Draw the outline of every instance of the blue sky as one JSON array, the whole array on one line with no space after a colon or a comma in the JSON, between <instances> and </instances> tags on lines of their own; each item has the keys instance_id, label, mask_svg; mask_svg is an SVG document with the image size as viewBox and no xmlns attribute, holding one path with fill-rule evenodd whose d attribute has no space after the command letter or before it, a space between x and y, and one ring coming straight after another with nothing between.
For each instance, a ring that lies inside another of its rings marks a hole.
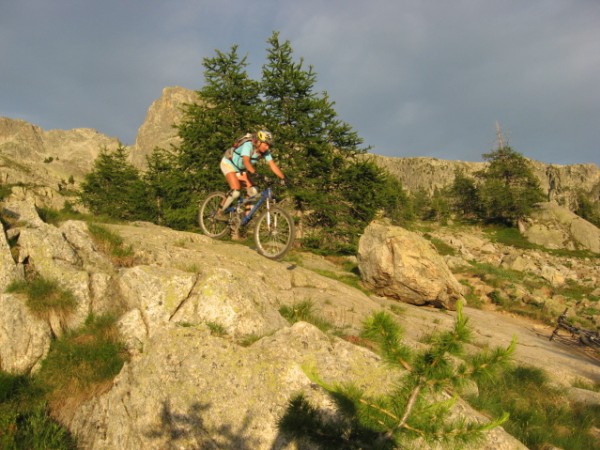
<instances>
[{"instance_id":1,"label":"blue sky","mask_svg":"<svg viewBox=\"0 0 600 450\"><path fill-rule=\"evenodd\" d=\"M281 40L290 40L296 59L314 67L318 81L315 90L328 92L340 119L350 124L376 154L398 157L425 156L451 160L482 161L482 154L495 149L497 121L510 145L526 157L553 164L600 163L600 0L239 0L0 0L0 116L25 120L46 129L92 128L131 145L150 105L167 85L198 90L204 85L202 59L214 56L216 49L227 52L235 43L248 59L250 75L258 80L272 31L279 30Z\"/></svg>"}]
</instances>

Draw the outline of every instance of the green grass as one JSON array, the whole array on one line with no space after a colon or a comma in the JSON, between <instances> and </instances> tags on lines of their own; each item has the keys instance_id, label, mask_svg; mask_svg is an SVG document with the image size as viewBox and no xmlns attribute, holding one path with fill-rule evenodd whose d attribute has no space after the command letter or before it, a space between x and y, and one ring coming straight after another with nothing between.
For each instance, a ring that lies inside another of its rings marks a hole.
<instances>
[{"instance_id":1,"label":"green grass","mask_svg":"<svg viewBox=\"0 0 600 450\"><path fill-rule=\"evenodd\" d=\"M88 228L93 240L100 250L107 254L115 265L122 267L131 267L134 263L134 252L132 246L125 245L122 237L103 226L96 223L88 222Z\"/></svg>"},{"instance_id":2,"label":"green grass","mask_svg":"<svg viewBox=\"0 0 600 450\"><path fill-rule=\"evenodd\" d=\"M333 325L314 312L314 302L307 300L295 304L291 306L283 306L278 310L282 316L292 324L302 321L312 324L324 332L326 332L334 328Z\"/></svg>"},{"instance_id":3,"label":"green grass","mask_svg":"<svg viewBox=\"0 0 600 450\"><path fill-rule=\"evenodd\" d=\"M0 371L0 448L9 450L28 449L36 450L49 449L64 450L76 449L75 442L68 431L50 417L48 408L44 398L44 391L33 378L26 375L15 375Z\"/></svg>"},{"instance_id":4,"label":"green grass","mask_svg":"<svg viewBox=\"0 0 600 450\"><path fill-rule=\"evenodd\" d=\"M434 246L439 254L443 256L449 255L452 256L456 255L457 253L455 249L440 239L432 236L428 233L424 233L423 237L431 242Z\"/></svg>"},{"instance_id":5,"label":"green grass","mask_svg":"<svg viewBox=\"0 0 600 450\"><path fill-rule=\"evenodd\" d=\"M333 271L321 269L312 269L312 271L318 274L331 279L338 281L358 290L364 293L368 294L371 292L362 285L360 277L350 272L346 273L335 272Z\"/></svg>"},{"instance_id":6,"label":"green grass","mask_svg":"<svg viewBox=\"0 0 600 450\"><path fill-rule=\"evenodd\" d=\"M68 202L65 202L65 206L61 210L51 209L53 208L36 207L37 212L40 218L46 223L51 224L56 226L65 221L70 220L84 220L86 217L86 215L80 213L73 209L72 205Z\"/></svg>"},{"instance_id":7,"label":"green grass","mask_svg":"<svg viewBox=\"0 0 600 450\"><path fill-rule=\"evenodd\" d=\"M222 337L226 335L227 333L225 327L218 323L213 321L210 321L206 323L210 331L212 336Z\"/></svg>"},{"instance_id":8,"label":"green grass","mask_svg":"<svg viewBox=\"0 0 600 450\"><path fill-rule=\"evenodd\" d=\"M550 385L546 373L537 368L519 366L506 371L500 379L492 382L480 381L479 386L479 395L466 398L474 407L493 416L507 410L510 414L510 418L503 426L507 432L514 436L532 450L542 449L549 445L564 449L585 450L599 448L597 440L591 435L592 428L600 426L600 407L596 405L570 405L563 391Z\"/></svg>"},{"instance_id":9,"label":"green grass","mask_svg":"<svg viewBox=\"0 0 600 450\"><path fill-rule=\"evenodd\" d=\"M461 285L465 286L467 288L467 292L464 295L464 297L470 307L481 309L484 303L480 297L474 293L474 289L472 285L468 281L463 279L459 281Z\"/></svg>"},{"instance_id":10,"label":"green grass","mask_svg":"<svg viewBox=\"0 0 600 450\"><path fill-rule=\"evenodd\" d=\"M55 312L63 317L73 312L77 306L77 302L73 294L69 291L60 287L57 281L46 279L37 275L31 281L21 280L12 282L7 288L7 292L22 293L27 296L27 307L37 316L43 318L47 318L51 312Z\"/></svg>"},{"instance_id":11,"label":"green grass","mask_svg":"<svg viewBox=\"0 0 600 450\"><path fill-rule=\"evenodd\" d=\"M539 287L546 283L543 280L535 278L535 282L531 276L526 273L499 267L486 263L480 263L475 261L471 261L469 266L453 270L457 273L468 273L479 278L487 284L495 288L501 288L509 284L526 283L531 287Z\"/></svg>"},{"instance_id":12,"label":"green grass","mask_svg":"<svg viewBox=\"0 0 600 450\"><path fill-rule=\"evenodd\" d=\"M95 317L90 316L83 327L65 334L60 338L52 342L49 352L39 371L32 376L8 374L0 371L0 449L76 449L75 442L68 432L51 418L50 410L60 410L63 414L67 410L105 390L120 371L126 359L126 354L123 346L119 341L114 318L110 316Z\"/></svg>"},{"instance_id":13,"label":"green grass","mask_svg":"<svg viewBox=\"0 0 600 450\"><path fill-rule=\"evenodd\" d=\"M555 288L555 293L559 294L577 301L583 300L586 297L591 299L593 296L589 295L594 291L595 287L591 286L585 286L576 282L575 280L568 279L564 285L560 287Z\"/></svg>"},{"instance_id":14,"label":"green grass","mask_svg":"<svg viewBox=\"0 0 600 450\"><path fill-rule=\"evenodd\" d=\"M114 317L108 316L90 316L80 329L66 333L63 337L54 341L51 346L48 354L36 376L49 390L49 397L53 405L60 407L65 404L67 399L84 399L91 398L100 388L100 390L119 373L126 359L125 348L119 339Z\"/></svg>"}]
</instances>

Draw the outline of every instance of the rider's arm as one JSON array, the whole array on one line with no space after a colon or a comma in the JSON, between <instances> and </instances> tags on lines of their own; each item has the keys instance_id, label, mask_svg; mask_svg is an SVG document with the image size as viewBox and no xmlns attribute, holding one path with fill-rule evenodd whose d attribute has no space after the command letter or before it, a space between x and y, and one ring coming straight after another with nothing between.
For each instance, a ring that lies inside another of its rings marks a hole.
<instances>
[{"instance_id":1,"label":"rider's arm","mask_svg":"<svg viewBox=\"0 0 600 450\"><path fill-rule=\"evenodd\" d=\"M274 160L270 159L272 160L268 161L269 166L273 173L279 178L283 180L285 177L284 175L277 165Z\"/></svg>"},{"instance_id":2,"label":"rider's arm","mask_svg":"<svg viewBox=\"0 0 600 450\"><path fill-rule=\"evenodd\" d=\"M242 159L244 166L249 173L256 173L256 169L254 168L252 164L249 156L243 156Z\"/></svg>"}]
</instances>

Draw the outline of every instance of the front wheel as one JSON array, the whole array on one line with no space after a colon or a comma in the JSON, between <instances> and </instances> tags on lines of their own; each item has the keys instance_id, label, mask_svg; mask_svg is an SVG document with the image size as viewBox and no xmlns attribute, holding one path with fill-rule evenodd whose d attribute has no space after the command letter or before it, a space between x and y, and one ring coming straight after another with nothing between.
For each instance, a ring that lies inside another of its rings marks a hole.
<instances>
[{"instance_id":1,"label":"front wheel","mask_svg":"<svg viewBox=\"0 0 600 450\"><path fill-rule=\"evenodd\" d=\"M212 238L222 238L229 232L229 223L218 221L215 217L226 197L226 194L219 192L214 192L209 194L199 208L198 219L199 225L204 234Z\"/></svg>"},{"instance_id":2,"label":"front wheel","mask_svg":"<svg viewBox=\"0 0 600 450\"><path fill-rule=\"evenodd\" d=\"M270 211L266 211L258 218L254 232L254 239L259 253L269 259L280 259L288 252L294 243L295 235L295 231L293 219L289 213L283 209L277 206L271 206Z\"/></svg>"}]
</instances>

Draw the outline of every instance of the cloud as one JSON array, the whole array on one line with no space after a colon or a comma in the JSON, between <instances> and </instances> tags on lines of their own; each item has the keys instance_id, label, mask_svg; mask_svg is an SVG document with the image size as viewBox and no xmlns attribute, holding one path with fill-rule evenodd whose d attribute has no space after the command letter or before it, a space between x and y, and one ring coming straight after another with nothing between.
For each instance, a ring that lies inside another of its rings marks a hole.
<instances>
[{"instance_id":1,"label":"cloud","mask_svg":"<svg viewBox=\"0 0 600 450\"><path fill-rule=\"evenodd\" d=\"M334 102L340 119L349 123L376 153L392 156L431 156L447 159L478 160L494 146L496 121L500 122L515 149L534 159L555 163L599 162L600 92L596 87L600 76L600 3L594 0L544 0L488 2L473 0L440 1L428 0L334 0L326 1L259 0L251 2L240 0L174 0L168 3L149 0L106 0L102 2L67 0L23 0L3 5L0 20L0 114L31 121L45 128L91 127L131 144L149 106L166 86L178 85L197 90L203 85L203 58L214 56L215 48L225 52L238 43L240 56L248 55L248 73L258 79L272 30L280 31L280 38L291 42L295 57L314 67L318 80L316 91L327 91Z\"/></svg>"}]
</instances>

